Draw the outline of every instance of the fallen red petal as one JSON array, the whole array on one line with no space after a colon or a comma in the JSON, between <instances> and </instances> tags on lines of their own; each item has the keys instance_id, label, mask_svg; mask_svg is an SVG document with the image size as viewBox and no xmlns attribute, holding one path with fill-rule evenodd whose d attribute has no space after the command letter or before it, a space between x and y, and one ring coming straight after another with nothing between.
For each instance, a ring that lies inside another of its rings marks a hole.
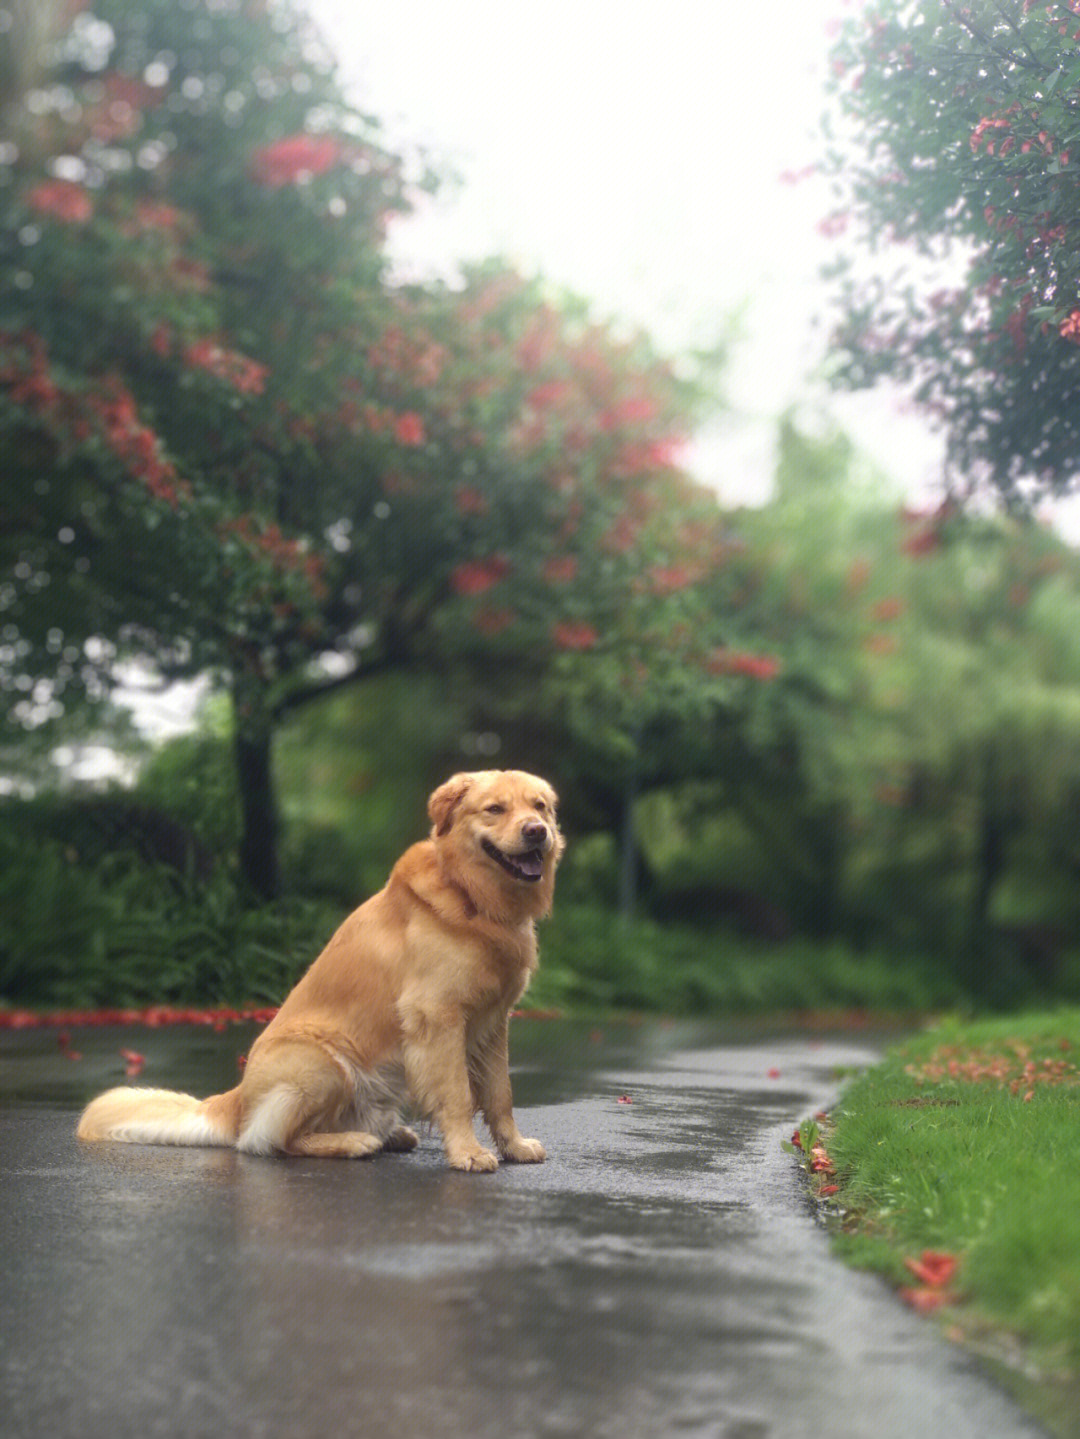
<instances>
[{"instance_id":1,"label":"fallen red petal","mask_svg":"<svg viewBox=\"0 0 1080 1439\"><path fill-rule=\"evenodd\" d=\"M941 1288L954 1276L958 1262L957 1256L944 1252L926 1250L917 1260L906 1256L904 1263L910 1272L924 1285L934 1288Z\"/></svg>"}]
</instances>

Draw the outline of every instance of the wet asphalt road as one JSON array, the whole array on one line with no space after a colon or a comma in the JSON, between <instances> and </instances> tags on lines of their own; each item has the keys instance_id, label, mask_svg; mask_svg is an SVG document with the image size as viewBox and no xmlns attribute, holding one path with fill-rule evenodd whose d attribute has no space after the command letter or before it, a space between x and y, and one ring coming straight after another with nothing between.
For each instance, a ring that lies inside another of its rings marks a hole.
<instances>
[{"instance_id":1,"label":"wet asphalt road","mask_svg":"<svg viewBox=\"0 0 1080 1439\"><path fill-rule=\"evenodd\" d=\"M512 1031L515 1095L523 1130L548 1146L548 1163L473 1176L447 1171L433 1135L413 1154L357 1162L243 1157L229 1151L79 1145L73 1134L76 1106L118 1076L118 1046L139 1047L149 1059L141 1082L209 1092L229 1085L250 1032L75 1030L82 1061L64 1060L49 1030L0 1037L0 1177L4 1193L0 1281L0 1430L7 1439L263 1436L267 1439L404 1436L714 1436L718 1439L914 1439L1010 1439L1043 1433L929 1323L900 1306L884 1284L834 1262L781 1143L795 1120L833 1100L833 1067L872 1062L874 1047L858 1040L761 1037L743 1042L688 1026L588 1027L519 1022Z\"/></svg>"}]
</instances>

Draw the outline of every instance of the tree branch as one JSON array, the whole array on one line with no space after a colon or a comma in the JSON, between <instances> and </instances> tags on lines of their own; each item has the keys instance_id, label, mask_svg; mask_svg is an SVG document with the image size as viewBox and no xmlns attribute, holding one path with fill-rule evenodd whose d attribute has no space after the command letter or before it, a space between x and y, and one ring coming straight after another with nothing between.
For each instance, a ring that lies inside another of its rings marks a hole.
<instances>
[{"instance_id":1,"label":"tree branch","mask_svg":"<svg viewBox=\"0 0 1080 1439\"><path fill-rule=\"evenodd\" d=\"M280 698L271 706L270 715L276 723L286 715L308 703L345 689L356 683L401 667L406 663L402 654L390 650L370 662L358 664L356 668L344 674L312 682L291 690Z\"/></svg>"}]
</instances>

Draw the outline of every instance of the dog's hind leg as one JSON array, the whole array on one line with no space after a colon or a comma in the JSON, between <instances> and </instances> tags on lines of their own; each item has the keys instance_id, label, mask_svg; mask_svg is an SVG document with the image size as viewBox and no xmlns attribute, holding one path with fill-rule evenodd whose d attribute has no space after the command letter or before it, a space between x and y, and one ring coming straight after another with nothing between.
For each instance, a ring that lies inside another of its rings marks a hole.
<instances>
[{"instance_id":1,"label":"dog's hind leg","mask_svg":"<svg viewBox=\"0 0 1080 1439\"><path fill-rule=\"evenodd\" d=\"M242 1083L244 1114L236 1147L243 1153L338 1158L365 1158L387 1148L405 1150L416 1146L416 1136L398 1124L399 1098L393 1072L359 1073L319 1045L303 1039L284 1039L255 1052Z\"/></svg>"},{"instance_id":2,"label":"dog's hind leg","mask_svg":"<svg viewBox=\"0 0 1080 1439\"><path fill-rule=\"evenodd\" d=\"M286 1153L311 1157L340 1158L366 1158L384 1149L384 1141L374 1134L357 1131L346 1131L338 1133L307 1133L299 1135L288 1144Z\"/></svg>"}]
</instances>

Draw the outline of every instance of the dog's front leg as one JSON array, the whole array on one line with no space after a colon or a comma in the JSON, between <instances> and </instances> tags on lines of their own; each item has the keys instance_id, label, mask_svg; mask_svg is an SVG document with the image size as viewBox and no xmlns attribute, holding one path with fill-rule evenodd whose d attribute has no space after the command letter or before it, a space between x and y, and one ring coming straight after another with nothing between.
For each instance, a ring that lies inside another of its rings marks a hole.
<instances>
[{"instance_id":1,"label":"dog's front leg","mask_svg":"<svg viewBox=\"0 0 1080 1439\"><path fill-rule=\"evenodd\" d=\"M508 1017L504 1017L475 1059L473 1070L477 1101L502 1157L518 1163L540 1163L547 1157L544 1147L538 1140L524 1137L518 1128L513 1113L508 1057Z\"/></svg>"},{"instance_id":2,"label":"dog's front leg","mask_svg":"<svg viewBox=\"0 0 1080 1439\"><path fill-rule=\"evenodd\" d=\"M453 1167L468 1171L494 1171L498 1166L497 1156L478 1142L473 1127L474 1102L466 1059L465 1021L461 1014L434 1016L415 1014L405 1024L404 1058L411 1092L418 1103L438 1125L441 1131L448 1162Z\"/></svg>"}]
</instances>

